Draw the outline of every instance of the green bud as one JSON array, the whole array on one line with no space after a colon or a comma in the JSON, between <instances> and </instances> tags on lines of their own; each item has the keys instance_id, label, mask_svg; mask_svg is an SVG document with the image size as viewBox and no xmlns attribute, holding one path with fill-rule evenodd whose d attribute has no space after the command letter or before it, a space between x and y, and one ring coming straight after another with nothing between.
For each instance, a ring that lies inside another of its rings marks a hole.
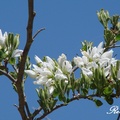
<instances>
[{"instance_id":1,"label":"green bud","mask_svg":"<svg viewBox=\"0 0 120 120\"><path fill-rule=\"evenodd\" d=\"M91 42L87 42L86 39L83 43L82 41L82 51L86 51L93 46L93 43Z\"/></svg>"},{"instance_id":2,"label":"green bud","mask_svg":"<svg viewBox=\"0 0 120 120\"><path fill-rule=\"evenodd\" d=\"M110 96L105 96L105 99L108 104L112 105L113 103L114 102L112 97Z\"/></svg>"},{"instance_id":3,"label":"green bud","mask_svg":"<svg viewBox=\"0 0 120 120\"><path fill-rule=\"evenodd\" d=\"M119 17L120 16L117 15L113 16L110 18L111 22L111 24L115 27L117 25L119 18Z\"/></svg>"},{"instance_id":4,"label":"green bud","mask_svg":"<svg viewBox=\"0 0 120 120\"><path fill-rule=\"evenodd\" d=\"M14 49L17 49L19 44L19 35L18 34L14 36L14 45L13 43Z\"/></svg>"},{"instance_id":5,"label":"green bud","mask_svg":"<svg viewBox=\"0 0 120 120\"><path fill-rule=\"evenodd\" d=\"M104 104L99 100L95 99L94 100L94 101L97 107L101 106L102 105Z\"/></svg>"},{"instance_id":6,"label":"green bud","mask_svg":"<svg viewBox=\"0 0 120 120\"><path fill-rule=\"evenodd\" d=\"M120 22L118 22L116 26L117 26L117 27L120 32Z\"/></svg>"},{"instance_id":7,"label":"green bud","mask_svg":"<svg viewBox=\"0 0 120 120\"><path fill-rule=\"evenodd\" d=\"M113 45L114 42L115 44L116 39L115 41L116 38L114 33L110 30L104 30L104 38L106 43L106 47L108 47L112 45Z\"/></svg>"},{"instance_id":8,"label":"green bud","mask_svg":"<svg viewBox=\"0 0 120 120\"><path fill-rule=\"evenodd\" d=\"M103 91L103 94L109 96L107 95L111 95L113 91L111 86L107 86L109 87L105 87Z\"/></svg>"},{"instance_id":9,"label":"green bud","mask_svg":"<svg viewBox=\"0 0 120 120\"><path fill-rule=\"evenodd\" d=\"M99 20L103 25L105 29L107 29L109 18L110 20L109 12L108 11L104 11L102 8L99 13L98 11L97 14Z\"/></svg>"},{"instance_id":10,"label":"green bud","mask_svg":"<svg viewBox=\"0 0 120 120\"><path fill-rule=\"evenodd\" d=\"M16 92L18 92L17 89L16 85L13 83L12 82L13 88Z\"/></svg>"},{"instance_id":11,"label":"green bud","mask_svg":"<svg viewBox=\"0 0 120 120\"><path fill-rule=\"evenodd\" d=\"M9 47L13 46L14 42L14 36L11 32L9 35L8 33L8 39Z\"/></svg>"},{"instance_id":12,"label":"green bud","mask_svg":"<svg viewBox=\"0 0 120 120\"><path fill-rule=\"evenodd\" d=\"M5 47L9 48L7 47L9 47L8 36L5 38Z\"/></svg>"}]
</instances>

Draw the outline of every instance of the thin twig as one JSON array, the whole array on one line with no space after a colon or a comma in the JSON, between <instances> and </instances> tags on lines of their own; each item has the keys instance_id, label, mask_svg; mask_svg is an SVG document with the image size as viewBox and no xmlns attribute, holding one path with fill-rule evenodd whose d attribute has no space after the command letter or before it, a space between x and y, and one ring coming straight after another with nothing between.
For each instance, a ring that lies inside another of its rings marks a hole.
<instances>
[{"instance_id":1,"label":"thin twig","mask_svg":"<svg viewBox=\"0 0 120 120\"><path fill-rule=\"evenodd\" d=\"M0 69L0 72L7 77L13 82L11 83L15 83L16 81L16 79L15 79L8 73L3 70Z\"/></svg>"},{"instance_id":2,"label":"thin twig","mask_svg":"<svg viewBox=\"0 0 120 120\"><path fill-rule=\"evenodd\" d=\"M33 37L33 41L37 35L42 31L46 29L45 28L41 28L41 29L37 31Z\"/></svg>"},{"instance_id":3,"label":"thin twig","mask_svg":"<svg viewBox=\"0 0 120 120\"><path fill-rule=\"evenodd\" d=\"M16 73L18 73L18 70L15 65L12 65L12 66Z\"/></svg>"},{"instance_id":4,"label":"thin twig","mask_svg":"<svg viewBox=\"0 0 120 120\"><path fill-rule=\"evenodd\" d=\"M14 105L18 110L19 106L18 105L14 104Z\"/></svg>"},{"instance_id":5,"label":"thin twig","mask_svg":"<svg viewBox=\"0 0 120 120\"><path fill-rule=\"evenodd\" d=\"M76 67L75 65L70 74L70 75L78 69L77 65Z\"/></svg>"},{"instance_id":6,"label":"thin twig","mask_svg":"<svg viewBox=\"0 0 120 120\"><path fill-rule=\"evenodd\" d=\"M106 52L108 49L120 47L120 45L117 45L113 44L113 45L106 48L105 48L104 52Z\"/></svg>"},{"instance_id":7,"label":"thin twig","mask_svg":"<svg viewBox=\"0 0 120 120\"><path fill-rule=\"evenodd\" d=\"M32 116L31 115L27 102L25 102L25 106L28 116Z\"/></svg>"}]
</instances>

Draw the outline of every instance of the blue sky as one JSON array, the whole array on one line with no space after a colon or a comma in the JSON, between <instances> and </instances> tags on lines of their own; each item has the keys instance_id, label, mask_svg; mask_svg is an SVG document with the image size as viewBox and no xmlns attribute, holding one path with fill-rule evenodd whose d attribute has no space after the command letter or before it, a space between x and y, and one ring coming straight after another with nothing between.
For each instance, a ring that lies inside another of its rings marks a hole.
<instances>
[{"instance_id":1,"label":"blue sky","mask_svg":"<svg viewBox=\"0 0 120 120\"><path fill-rule=\"evenodd\" d=\"M65 53L70 61L76 54L80 54L81 42L85 40L94 42L94 45L98 45L103 40L103 27L99 22L96 13L98 11L102 8L109 11L111 15L116 14L120 14L120 0L35 0L35 7L36 15L34 23L34 33L41 28L45 26L46 30L42 32L37 36L29 53L32 63L34 63L34 55L37 55L42 58L42 57L47 55L53 58L57 59L61 53ZM26 34L27 16L28 18L27 11L27 0L2 0L0 6L0 28L3 32L8 31L6 32L20 33L20 49L23 49L26 39ZM100 108L96 107L94 103L90 101L86 100L78 100L80 101L75 101L69 104L69 105L58 110L49 115L50 120L75 120L79 119L84 120L117 120L117 115L115 114L107 115L106 113L111 106L104 101L104 105ZM17 94L13 90L10 81L5 77L1 77L0 82L1 80L0 87L0 120L10 120L14 119L21 120L21 119L17 110L13 105L18 104L17 99ZM27 100L31 109L31 111L38 107L37 100L38 99L35 90L37 86L33 85L33 79L28 78L26 82L25 89ZM120 99L115 99L115 103L112 105L116 105L120 106ZM117 54L117 58L120 58L119 51L119 47L114 54Z\"/></svg>"}]
</instances>

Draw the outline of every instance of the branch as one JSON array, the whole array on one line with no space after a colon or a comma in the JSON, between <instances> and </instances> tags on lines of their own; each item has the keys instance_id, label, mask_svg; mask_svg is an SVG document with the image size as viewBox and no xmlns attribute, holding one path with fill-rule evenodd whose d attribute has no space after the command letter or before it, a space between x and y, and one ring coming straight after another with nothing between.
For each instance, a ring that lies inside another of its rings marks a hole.
<instances>
[{"instance_id":1,"label":"branch","mask_svg":"<svg viewBox=\"0 0 120 120\"><path fill-rule=\"evenodd\" d=\"M71 72L70 75L78 69L80 67L75 66L74 67Z\"/></svg>"},{"instance_id":2,"label":"branch","mask_svg":"<svg viewBox=\"0 0 120 120\"><path fill-rule=\"evenodd\" d=\"M27 116L25 110L25 99L23 87L24 82L23 79L25 65L26 59L32 43L33 41L32 37L33 25L33 21L35 16L34 7L34 0L28 0L28 17L29 15L28 19L27 32L27 39L26 44L24 48L23 54L22 54L20 63L18 71L16 86L18 91L19 104L19 108L18 109L23 120L27 120Z\"/></svg>"},{"instance_id":3,"label":"branch","mask_svg":"<svg viewBox=\"0 0 120 120\"><path fill-rule=\"evenodd\" d=\"M39 112L43 109L40 107L34 111L31 117L33 119L37 114L38 116Z\"/></svg>"},{"instance_id":4,"label":"branch","mask_svg":"<svg viewBox=\"0 0 120 120\"><path fill-rule=\"evenodd\" d=\"M14 83L17 81L8 73L3 70L0 69L0 72L7 77Z\"/></svg>"},{"instance_id":5,"label":"branch","mask_svg":"<svg viewBox=\"0 0 120 120\"><path fill-rule=\"evenodd\" d=\"M107 46L109 47L105 48L104 52L105 52L109 49L111 48L115 48L120 47L120 45L116 45L114 44L111 46Z\"/></svg>"},{"instance_id":6,"label":"branch","mask_svg":"<svg viewBox=\"0 0 120 120\"><path fill-rule=\"evenodd\" d=\"M44 28L42 28L36 32L32 39L34 40L37 35L42 31L46 29Z\"/></svg>"},{"instance_id":7,"label":"branch","mask_svg":"<svg viewBox=\"0 0 120 120\"><path fill-rule=\"evenodd\" d=\"M70 99L69 103L75 100L78 100L83 98L84 99L89 99L89 101L91 97L98 97L98 95L94 94L86 96L84 96L79 94ZM51 113L55 110L64 106L65 106L69 105L67 103L63 103L63 104L56 105L52 110L48 112L43 114L42 116L36 119L37 120L41 120L47 116L47 115Z\"/></svg>"},{"instance_id":8,"label":"branch","mask_svg":"<svg viewBox=\"0 0 120 120\"><path fill-rule=\"evenodd\" d=\"M86 95L88 96L81 95L79 94L74 96L69 100L69 104L71 102L75 100L83 99L94 100L90 98L97 97L102 97L100 95L96 94ZM47 116L47 115L51 113L55 110L64 106L67 106L68 104L68 103L64 103L62 104L56 105L52 110L46 113L45 113L40 117L35 120L41 120ZM116 94L112 94L111 97L114 97L112 98L116 97ZM118 120L118 119L117 118L117 120Z\"/></svg>"},{"instance_id":9,"label":"branch","mask_svg":"<svg viewBox=\"0 0 120 120\"><path fill-rule=\"evenodd\" d=\"M119 112L117 119L118 120L120 120L120 114Z\"/></svg>"}]
</instances>

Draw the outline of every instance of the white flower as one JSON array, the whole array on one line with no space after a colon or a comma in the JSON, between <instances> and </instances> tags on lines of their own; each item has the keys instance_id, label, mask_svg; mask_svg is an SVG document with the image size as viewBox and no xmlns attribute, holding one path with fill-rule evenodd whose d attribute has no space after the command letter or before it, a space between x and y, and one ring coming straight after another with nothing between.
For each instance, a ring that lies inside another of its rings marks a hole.
<instances>
[{"instance_id":1,"label":"white flower","mask_svg":"<svg viewBox=\"0 0 120 120\"><path fill-rule=\"evenodd\" d=\"M56 72L55 73L55 78L58 80L63 80L67 79L67 76L62 73L64 72L60 71L62 70L58 68Z\"/></svg>"},{"instance_id":2,"label":"white flower","mask_svg":"<svg viewBox=\"0 0 120 120\"><path fill-rule=\"evenodd\" d=\"M82 70L83 74L89 77L91 77L93 74L91 70L84 68L82 68Z\"/></svg>"},{"instance_id":3,"label":"white flower","mask_svg":"<svg viewBox=\"0 0 120 120\"><path fill-rule=\"evenodd\" d=\"M67 56L66 58L65 54L61 54L61 56L59 56L58 61L58 63L61 69L64 73L70 73L72 70L72 66L70 62L68 61L67 60Z\"/></svg>"},{"instance_id":4,"label":"white flower","mask_svg":"<svg viewBox=\"0 0 120 120\"><path fill-rule=\"evenodd\" d=\"M113 51L114 50L109 50L111 51L104 52L101 56L101 58L105 58L112 59Z\"/></svg>"},{"instance_id":5,"label":"white flower","mask_svg":"<svg viewBox=\"0 0 120 120\"><path fill-rule=\"evenodd\" d=\"M81 56L83 57L76 56L78 57L74 57L73 60L76 65L80 68L88 64L89 62L87 57L85 56Z\"/></svg>"},{"instance_id":6,"label":"white flower","mask_svg":"<svg viewBox=\"0 0 120 120\"><path fill-rule=\"evenodd\" d=\"M84 62L82 58L78 56L76 57L73 58L74 63L78 66L77 67L81 68L82 65L83 67L84 63Z\"/></svg>"},{"instance_id":7,"label":"white flower","mask_svg":"<svg viewBox=\"0 0 120 120\"><path fill-rule=\"evenodd\" d=\"M101 56L102 52L103 54L104 48L101 46L103 46L103 42L101 42L98 46L98 47L89 48L87 51L81 51L82 55L87 57L89 60L90 61L98 61Z\"/></svg>"},{"instance_id":8,"label":"white flower","mask_svg":"<svg viewBox=\"0 0 120 120\"><path fill-rule=\"evenodd\" d=\"M41 76L47 76L48 77L53 75L52 71L51 71L47 68L41 68L43 69L39 69L39 72Z\"/></svg>"},{"instance_id":9,"label":"white flower","mask_svg":"<svg viewBox=\"0 0 120 120\"><path fill-rule=\"evenodd\" d=\"M50 95L52 94L54 90L54 86L49 86L48 89L50 91L48 91Z\"/></svg>"},{"instance_id":10,"label":"white flower","mask_svg":"<svg viewBox=\"0 0 120 120\"><path fill-rule=\"evenodd\" d=\"M37 76L36 72L35 72L32 70L25 70L25 74L26 72L30 77L35 79Z\"/></svg>"},{"instance_id":11,"label":"white flower","mask_svg":"<svg viewBox=\"0 0 120 120\"><path fill-rule=\"evenodd\" d=\"M35 55L35 57L34 57L37 64L40 63L42 63L42 61L39 57Z\"/></svg>"},{"instance_id":12,"label":"white flower","mask_svg":"<svg viewBox=\"0 0 120 120\"><path fill-rule=\"evenodd\" d=\"M67 58L65 54L61 54L61 56L59 56L58 60L57 60L59 65L62 66L63 62L66 61Z\"/></svg>"},{"instance_id":13,"label":"white flower","mask_svg":"<svg viewBox=\"0 0 120 120\"><path fill-rule=\"evenodd\" d=\"M63 72L68 73L70 73L72 70L72 66L70 62L68 61L64 61L62 65L62 68Z\"/></svg>"},{"instance_id":14,"label":"white flower","mask_svg":"<svg viewBox=\"0 0 120 120\"><path fill-rule=\"evenodd\" d=\"M54 70L55 66L55 64L53 60L48 56L46 56L46 62L44 62L44 66L49 68L50 70Z\"/></svg>"},{"instance_id":15,"label":"white flower","mask_svg":"<svg viewBox=\"0 0 120 120\"><path fill-rule=\"evenodd\" d=\"M37 76L35 81L32 83L39 85L45 85L48 80L49 79L45 76Z\"/></svg>"},{"instance_id":16,"label":"white flower","mask_svg":"<svg viewBox=\"0 0 120 120\"><path fill-rule=\"evenodd\" d=\"M22 55L23 51L24 50L22 50L17 49L13 51L12 56L12 57L16 57L14 58L19 57Z\"/></svg>"},{"instance_id":17,"label":"white flower","mask_svg":"<svg viewBox=\"0 0 120 120\"><path fill-rule=\"evenodd\" d=\"M8 36L6 31L2 36L2 32L0 28L0 46L4 46L6 37Z\"/></svg>"}]
</instances>

